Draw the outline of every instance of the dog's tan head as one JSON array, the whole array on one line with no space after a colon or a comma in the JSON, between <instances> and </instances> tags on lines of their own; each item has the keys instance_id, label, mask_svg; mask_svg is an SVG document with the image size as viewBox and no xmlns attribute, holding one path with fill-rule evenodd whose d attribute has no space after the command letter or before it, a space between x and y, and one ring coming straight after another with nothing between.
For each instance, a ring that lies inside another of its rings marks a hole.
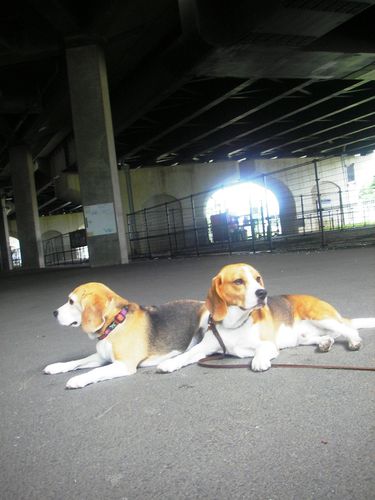
<instances>
[{"instance_id":1,"label":"dog's tan head","mask_svg":"<svg viewBox=\"0 0 375 500\"><path fill-rule=\"evenodd\" d=\"M229 306L236 306L244 310L251 310L263 307L266 303L267 292L264 288L264 284L263 279L259 272L248 264L241 263L228 265L222 268L220 272L213 278L211 287L206 300L206 306L212 315L214 321L222 321L227 314Z\"/></svg>"},{"instance_id":2,"label":"dog's tan head","mask_svg":"<svg viewBox=\"0 0 375 500\"><path fill-rule=\"evenodd\" d=\"M92 338L96 338L95 333L101 330L116 314L124 305L129 303L103 284L92 282L77 286L69 295L68 301L52 313L61 325L75 327L81 326L84 331Z\"/></svg>"}]
</instances>

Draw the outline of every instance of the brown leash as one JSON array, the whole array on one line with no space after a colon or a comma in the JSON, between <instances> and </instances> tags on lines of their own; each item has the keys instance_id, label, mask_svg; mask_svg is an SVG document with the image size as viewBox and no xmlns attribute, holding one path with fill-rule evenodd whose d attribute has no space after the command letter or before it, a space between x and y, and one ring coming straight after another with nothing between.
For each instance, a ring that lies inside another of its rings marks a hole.
<instances>
[{"instance_id":1,"label":"brown leash","mask_svg":"<svg viewBox=\"0 0 375 500\"><path fill-rule=\"evenodd\" d=\"M226 358L226 347L218 331L215 322L210 314L208 323L209 327L215 336L219 343L223 353L206 357L198 361L199 366L207 368L227 368L225 369L244 368L249 369L251 365L250 363L223 363L221 364L211 363L211 361L222 360ZM271 367L278 368L309 368L314 369L337 370L367 371L373 372L375 371L375 367L362 367L356 366L334 365L296 364L275 363Z\"/></svg>"},{"instance_id":2,"label":"brown leash","mask_svg":"<svg viewBox=\"0 0 375 500\"><path fill-rule=\"evenodd\" d=\"M216 324L211 314L209 315L208 324L208 329L211 329L212 332L218 341L220 346L221 347L223 352L222 355L216 355L220 357L217 357L214 359L221 359L225 357L226 353L226 347L217 329ZM201 361L197 362L200 363L200 362Z\"/></svg>"}]
</instances>

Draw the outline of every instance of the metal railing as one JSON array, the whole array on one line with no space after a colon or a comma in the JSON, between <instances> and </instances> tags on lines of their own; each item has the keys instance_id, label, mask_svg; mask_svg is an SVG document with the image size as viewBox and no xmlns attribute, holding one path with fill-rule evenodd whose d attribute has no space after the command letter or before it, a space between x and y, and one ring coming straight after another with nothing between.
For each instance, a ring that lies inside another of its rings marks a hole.
<instances>
[{"instance_id":1,"label":"metal railing","mask_svg":"<svg viewBox=\"0 0 375 500\"><path fill-rule=\"evenodd\" d=\"M214 253L250 252L281 250L313 249L358 244L375 244L375 191L363 195L358 189L354 189L352 180L348 182L345 160L335 158L294 165L262 175L244 178L241 182L232 185L250 182L265 194L260 204L256 207L249 193L242 196L248 196L248 208L241 213L232 214L225 206L225 201L216 205L211 203L211 211L208 211L208 202L216 191L229 186L221 186L131 213L126 216L131 259L199 255ZM46 266L89 263L86 231L82 229L43 241L43 248ZM268 188L277 198L279 209L276 214L265 192ZM22 265L19 249L12 251L13 266L18 267Z\"/></svg>"},{"instance_id":2,"label":"metal railing","mask_svg":"<svg viewBox=\"0 0 375 500\"><path fill-rule=\"evenodd\" d=\"M166 256L197 255L213 253L243 251L255 252L260 251L310 249L332 246L351 245L357 243L375 242L375 196L371 199L358 198L358 193L349 185L345 176L345 165L336 160L336 164L328 160L316 161L288 167L284 169L245 179L240 183L251 182L261 190L269 189L276 195L279 205L279 213L275 215L270 212L266 195L261 205L255 208L249 198L249 208L245 213L233 215L222 207L210 215L207 211L207 203L213 193L224 186L171 201L132 213L127 215L128 231L132 258L149 258ZM345 190L339 186L345 184Z\"/></svg>"},{"instance_id":3,"label":"metal railing","mask_svg":"<svg viewBox=\"0 0 375 500\"><path fill-rule=\"evenodd\" d=\"M22 262L20 248L18 248L10 247L11 257L12 265L13 269L16 268L22 267Z\"/></svg>"},{"instance_id":4,"label":"metal railing","mask_svg":"<svg viewBox=\"0 0 375 500\"><path fill-rule=\"evenodd\" d=\"M88 249L86 239L86 233L84 229L64 234L62 234L56 237L43 241L43 248L45 263L46 266L54 266L63 265L82 264L87 263L89 259Z\"/></svg>"}]
</instances>

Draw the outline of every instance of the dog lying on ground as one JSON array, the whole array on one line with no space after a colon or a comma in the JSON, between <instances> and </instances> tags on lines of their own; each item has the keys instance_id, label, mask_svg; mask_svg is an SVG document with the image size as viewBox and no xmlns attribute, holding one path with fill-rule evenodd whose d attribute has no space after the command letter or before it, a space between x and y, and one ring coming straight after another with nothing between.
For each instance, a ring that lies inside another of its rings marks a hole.
<instances>
[{"instance_id":1,"label":"dog lying on ground","mask_svg":"<svg viewBox=\"0 0 375 500\"><path fill-rule=\"evenodd\" d=\"M280 349L302 345L317 345L320 351L325 352L330 350L336 338L340 336L347 340L349 350L358 350L362 344L357 328L375 328L375 318L345 319L328 303L309 295L282 295L268 298L261 275L252 267L246 264L232 264L224 267L214 279L206 301L206 305L229 354L239 357L253 357L251 368L255 371L263 371L271 368L271 360L277 357ZM202 341L184 353L160 363L157 369L161 372L171 372L189 364L194 363L211 354L223 351L212 330L207 330Z\"/></svg>"},{"instance_id":2,"label":"dog lying on ground","mask_svg":"<svg viewBox=\"0 0 375 500\"><path fill-rule=\"evenodd\" d=\"M200 340L203 331L207 329L208 313L203 302L188 300L170 302L160 306L144 307L123 298L101 283L86 283L76 288L69 296L68 302L53 312L57 320L62 325L82 328L91 338L97 340L96 353L85 358L73 361L49 364L43 371L47 374L62 373L79 369L96 368L88 372L69 379L66 388L81 388L89 384L118 377L134 374L139 366L153 366L168 358L179 354Z\"/></svg>"}]
</instances>

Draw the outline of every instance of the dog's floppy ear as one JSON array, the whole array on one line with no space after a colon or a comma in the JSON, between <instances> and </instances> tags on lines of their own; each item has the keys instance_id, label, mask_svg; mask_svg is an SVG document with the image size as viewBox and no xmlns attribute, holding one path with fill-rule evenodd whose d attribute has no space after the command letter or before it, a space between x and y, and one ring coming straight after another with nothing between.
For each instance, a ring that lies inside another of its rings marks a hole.
<instances>
[{"instance_id":1,"label":"dog's floppy ear","mask_svg":"<svg viewBox=\"0 0 375 500\"><path fill-rule=\"evenodd\" d=\"M81 326L83 330L87 333L93 333L99 330L104 324L106 320L106 316L105 312L107 300L107 298L102 296L98 294L90 294L85 296L82 302L83 309L81 322Z\"/></svg>"},{"instance_id":2,"label":"dog's floppy ear","mask_svg":"<svg viewBox=\"0 0 375 500\"><path fill-rule=\"evenodd\" d=\"M224 300L221 292L222 280L221 276L217 274L217 276L213 278L211 287L209 290L206 301L206 306L211 314L214 321L222 321L227 313L227 305L225 300Z\"/></svg>"}]
</instances>

